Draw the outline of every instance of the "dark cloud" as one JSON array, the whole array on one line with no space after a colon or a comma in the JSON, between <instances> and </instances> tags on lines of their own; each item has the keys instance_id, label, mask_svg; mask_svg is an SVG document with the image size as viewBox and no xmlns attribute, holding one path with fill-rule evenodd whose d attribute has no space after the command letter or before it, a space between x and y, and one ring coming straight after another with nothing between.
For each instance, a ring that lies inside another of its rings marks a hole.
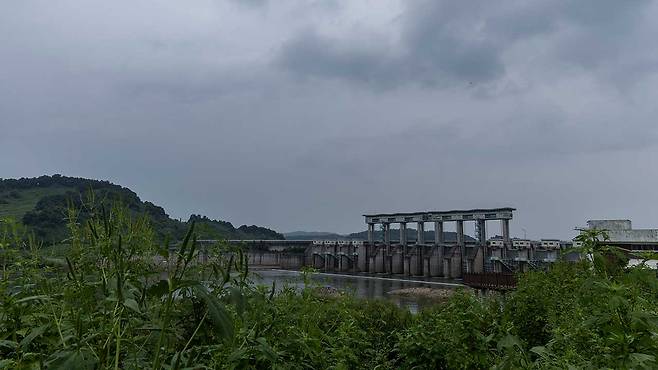
<instances>
[{"instance_id":1,"label":"dark cloud","mask_svg":"<svg viewBox=\"0 0 658 370\"><path fill-rule=\"evenodd\" d=\"M588 218L631 218L638 226L655 227L658 212L648 205L658 202L658 177L652 171L657 153L658 50L653 39L658 32L658 3L646 1L557 0L457 1L348 1L326 0L163 2L125 1L28 0L6 3L0 15L0 175L7 178L55 173L108 179L133 188L144 198L162 205L177 218L198 212L240 224L258 224L284 231L298 229L350 232L363 228L362 212L516 205L520 212L512 227L517 236L523 226L532 237L567 237Z\"/></svg>"},{"instance_id":2,"label":"dark cloud","mask_svg":"<svg viewBox=\"0 0 658 370\"><path fill-rule=\"evenodd\" d=\"M343 43L320 35L312 29L308 29L284 45L284 51L278 63L286 68L294 71L300 76L337 77L369 84L387 86L397 85L399 82L393 74L390 79L382 79L382 76L389 74L392 68L396 68L386 56L384 50L369 48L367 41L362 44L353 44Z\"/></svg>"},{"instance_id":3,"label":"dark cloud","mask_svg":"<svg viewBox=\"0 0 658 370\"><path fill-rule=\"evenodd\" d=\"M627 49L640 46L634 44L645 20L645 10L651 2L643 0L629 2L609 1L511 1L505 2L475 1L458 2L421 0L407 3L397 28L395 23L390 23L389 39L360 39L357 35L348 33L341 39L324 36L314 31L305 30L288 41L280 51L279 65L296 75L343 79L373 86L398 86L411 83L431 87L451 87L457 84L479 84L497 81L506 76L505 54L519 42L538 42L537 37L557 38L557 45L548 40L546 47L552 49L556 62L574 63L587 68L618 61Z\"/></svg>"},{"instance_id":4,"label":"dark cloud","mask_svg":"<svg viewBox=\"0 0 658 370\"><path fill-rule=\"evenodd\" d=\"M313 30L305 30L283 45L279 59L279 65L300 76L334 77L363 83L377 87L390 87L413 83L425 86L450 85L456 82L465 82L478 83L491 81L502 75L504 68L495 45L476 34L472 34L458 26L464 21L458 17L447 17L440 9L436 9L432 2L427 2L422 6L412 8L403 18L404 23L400 45L395 45L387 40L375 38L363 38L353 34L341 40L324 36Z\"/></svg>"}]
</instances>

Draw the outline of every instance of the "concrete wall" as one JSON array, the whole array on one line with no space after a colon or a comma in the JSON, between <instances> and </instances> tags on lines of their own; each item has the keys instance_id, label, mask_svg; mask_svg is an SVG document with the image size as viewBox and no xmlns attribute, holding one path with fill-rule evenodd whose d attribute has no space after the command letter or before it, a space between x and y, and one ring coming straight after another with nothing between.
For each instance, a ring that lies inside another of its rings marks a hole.
<instances>
[{"instance_id":1,"label":"concrete wall","mask_svg":"<svg viewBox=\"0 0 658 370\"><path fill-rule=\"evenodd\" d=\"M279 266L284 269L299 269L305 265L305 260L304 255L300 254L292 254L288 255L279 255Z\"/></svg>"},{"instance_id":2,"label":"concrete wall","mask_svg":"<svg viewBox=\"0 0 658 370\"><path fill-rule=\"evenodd\" d=\"M632 229L631 220L588 220L587 223L588 228L593 229L591 228L610 230L628 230Z\"/></svg>"},{"instance_id":3,"label":"concrete wall","mask_svg":"<svg viewBox=\"0 0 658 370\"><path fill-rule=\"evenodd\" d=\"M484 270L484 257L485 259L484 252L484 248L478 248L478 250L475 257L473 261L473 268L472 272L483 272Z\"/></svg>"},{"instance_id":4,"label":"concrete wall","mask_svg":"<svg viewBox=\"0 0 658 370\"><path fill-rule=\"evenodd\" d=\"M357 259L357 271L362 272L367 272L367 257L368 255L367 250L368 246L362 245L356 248L356 253L358 254Z\"/></svg>"},{"instance_id":5,"label":"concrete wall","mask_svg":"<svg viewBox=\"0 0 658 370\"><path fill-rule=\"evenodd\" d=\"M403 274L404 272L404 257L403 253L399 252L393 254L392 258L393 258L392 264L393 268L393 273L396 274Z\"/></svg>"},{"instance_id":6,"label":"concrete wall","mask_svg":"<svg viewBox=\"0 0 658 370\"><path fill-rule=\"evenodd\" d=\"M247 253L248 261L248 265L257 265L272 266L279 265L279 259L280 253L272 252L264 252L260 253Z\"/></svg>"},{"instance_id":7,"label":"concrete wall","mask_svg":"<svg viewBox=\"0 0 658 370\"><path fill-rule=\"evenodd\" d=\"M658 242L658 229L632 229L628 230L609 230L608 233L611 242Z\"/></svg>"},{"instance_id":8,"label":"concrete wall","mask_svg":"<svg viewBox=\"0 0 658 370\"><path fill-rule=\"evenodd\" d=\"M461 271L461 267L462 261L461 257L458 254L451 258L450 259L450 273L449 278L461 278L462 276Z\"/></svg>"},{"instance_id":9,"label":"concrete wall","mask_svg":"<svg viewBox=\"0 0 658 370\"><path fill-rule=\"evenodd\" d=\"M658 229L632 229L632 225L630 220L589 220L587 224L589 228L594 228L606 230L610 238L610 242L639 242L643 243L650 242L654 242L658 243Z\"/></svg>"},{"instance_id":10,"label":"concrete wall","mask_svg":"<svg viewBox=\"0 0 658 370\"><path fill-rule=\"evenodd\" d=\"M429 276L434 277L443 276L443 247L439 246L432 249L430 256L428 257L429 261Z\"/></svg>"},{"instance_id":11,"label":"concrete wall","mask_svg":"<svg viewBox=\"0 0 658 370\"><path fill-rule=\"evenodd\" d=\"M541 261L546 262L556 261L558 259L559 255L559 251L557 250L535 250L534 253L534 259L537 260Z\"/></svg>"},{"instance_id":12,"label":"concrete wall","mask_svg":"<svg viewBox=\"0 0 658 370\"><path fill-rule=\"evenodd\" d=\"M296 254L281 252L269 251L271 252L251 252L247 253L248 264L254 266L271 266L289 269L298 269L305 265L307 259L304 254ZM313 263L311 260L309 264Z\"/></svg>"}]
</instances>

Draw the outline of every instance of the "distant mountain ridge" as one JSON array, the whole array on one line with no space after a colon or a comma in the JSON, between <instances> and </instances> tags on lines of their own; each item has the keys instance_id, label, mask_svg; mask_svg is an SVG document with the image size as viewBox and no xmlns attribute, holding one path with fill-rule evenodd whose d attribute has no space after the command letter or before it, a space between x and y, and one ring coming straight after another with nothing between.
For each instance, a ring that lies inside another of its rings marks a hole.
<instances>
[{"instance_id":1,"label":"distant mountain ridge","mask_svg":"<svg viewBox=\"0 0 658 370\"><path fill-rule=\"evenodd\" d=\"M344 240L348 238L346 235L342 235L337 233L327 232L314 232L300 231L296 231L283 234L286 240Z\"/></svg>"},{"instance_id":2,"label":"distant mountain ridge","mask_svg":"<svg viewBox=\"0 0 658 370\"><path fill-rule=\"evenodd\" d=\"M133 190L106 181L63 176L57 175L15 179L0 179L0 218L13 218L32 232L40 239L49 243L56 243L68 237L67 222L67 213L69 204L80 210L80 216L83 220L87 216L83 204L91 192L97 201L104 202L122 201L133 214L145 214L149 217L157 237L162 240L167 236L172 240L181 240L193 220L196 224L195 230L199 239L268 239L283 240L283 236L275 231L264 227L243 225L236 228L229 222L211 219L200 215L191 215L188 221L181 221L170 218L163 208L147 201L142 201Z\"/></svg>"}]
</instances>

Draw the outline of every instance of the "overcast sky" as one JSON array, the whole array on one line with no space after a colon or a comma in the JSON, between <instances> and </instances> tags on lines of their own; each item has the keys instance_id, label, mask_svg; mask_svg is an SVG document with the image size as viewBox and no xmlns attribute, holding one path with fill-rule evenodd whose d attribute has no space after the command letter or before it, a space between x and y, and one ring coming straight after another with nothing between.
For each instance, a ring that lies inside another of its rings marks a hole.
<instances>
[{"instance_id":1,"label":"overcast sky","mask_svg":"<svg viewBox=\"0 0 658 370\"><path fill-rule=\"evenodd\" d=\"M510 206L518 208L511 226L514 236L571 238L574 228L593 218L631 218L636 227L658 227L658 3L639 0L510 1L334 0L194 0L190 1L122 0L11 0L3 2L0 14L0 177L27 177L56 173L109 180L131 188L142 198L163 206L171 216L185 219L194 212L240 224L266 225L279 231L308 230L350 232L364 229L363 213ZM499 226L491 224L488 235L497 234Z\"/></svg>"}]
</instances>

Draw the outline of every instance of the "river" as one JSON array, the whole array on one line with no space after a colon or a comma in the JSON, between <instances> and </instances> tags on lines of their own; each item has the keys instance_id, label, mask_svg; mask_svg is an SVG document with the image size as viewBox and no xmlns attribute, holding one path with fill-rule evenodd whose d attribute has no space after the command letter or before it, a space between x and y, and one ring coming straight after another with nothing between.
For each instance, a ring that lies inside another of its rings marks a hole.
<instances>
[{"instance_id":1,"label":"river","mask_svg":"<svg viewBox=\"0 0 658 370\"><path fill-rule=\"evenodd\" d=\"M415 279L380 276L375 276L317 273L309 274L310 281L317 286L334 288L343 291L350 292L359 298L372 299L384 299L394 303L400 307L405 307L415 314L420 309L435 303L437 301L422 297L416 297L392 295L388 293L394 290L419 287L454 289L461 286L457 281L445 279ZM297 271L279 270L256 270L255 284L270 286L274 283L280 288L286 285L301 289L304 285L302 273Z\"/></svg>"}]
</instances>

